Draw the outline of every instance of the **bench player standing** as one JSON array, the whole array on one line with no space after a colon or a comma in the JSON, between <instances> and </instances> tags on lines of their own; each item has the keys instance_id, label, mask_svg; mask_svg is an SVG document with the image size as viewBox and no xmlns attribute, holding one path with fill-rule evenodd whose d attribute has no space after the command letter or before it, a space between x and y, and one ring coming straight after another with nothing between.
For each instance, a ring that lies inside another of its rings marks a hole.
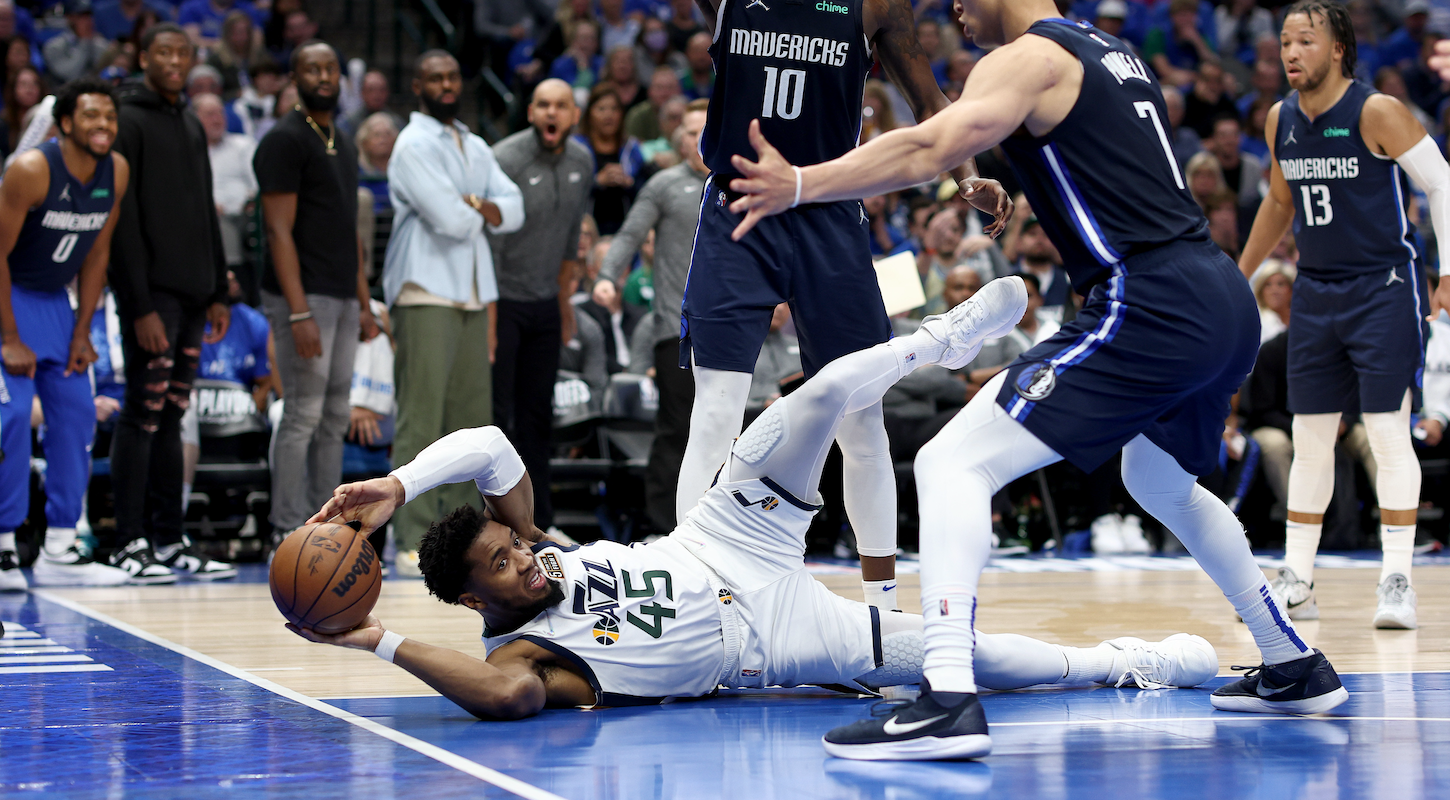
<instances>
[{"instance_id":1,"label":"bench player standing","mask_svg":"<svg viewBox=\"0 0 1450 800\"><path fill-rule=\"evenodd\" d=\"M812 204L765 224L749 238L735 243L729 235L741 218L726 207L736 196L729 188L732 155L754 155L746 130L754 118L794 164L813 164L835 158L857 146L864 84L874 53L921 120L948 106L917 36L909 0L696 0L714 27L711 51L717 73L700 150L713 176L707 181L682 308L681 367L693 365L696 388L689 438L679 476L676 506L679 520L701 499L740 429L756 360L777 304L789 301L798 332L805 374L812 375L835 358L888 340L890 330L870 256L867 218L858 201ZM837 434L844 458L844 498L862 559L863 587L869 604L895 608L896 493L880 404L847 417ZM988 233L999 233L1011 211L1010 200L997 182L976 179L973 163L954 170L972 204L997 215Z\"/></svg>"},{"instance_id":2,"label":"bench player standing","mask_svg":"<svg viewBox=\"0 0 1450 800\"><path fill-rule=\"evenodd\" d=\"M124 571L94 562L76 548L76 528L90 474L90 452L95 426L95 410L88 366L96 357L89 340L90 321L106 279L110 238L130 175L127 160L110 150L117 133L117 109L109 84L81 79L65 86L56 99L54 116L61 135L18 157L0 182L0 332L3 336L4 373L0 373L0 444L6 456L0 462L0 589L23 590L27 585L15 562L14 532L28 512L32 401L38 392L46 418L45 453L47 464L46 540L33 569L38 584L117 585L130 579ZM80 273L78 308L73 312L65 286Z\"/></svg>"},{"instance_id":3,"label":"bench player standing","mask_svg":"<svg viewBox=\"0 0 1450 800\"><path fill-rule=\"evenodd\" d=\"M902 760L981 757L992 746L973 678L973 630L978 578L990 553L990 498L1010 480L1064 458L1090 472L1121 448L1124 483L1141 505L1174 532L1245 619L1265 664L1213 693L1212 704L1222 710L1312 714L1334 708L1349 697L1326 658L1303 642L1272 597L1232 511L1194 480L1214 469L1230 400L1255 362L1259 340L1257 304L1234 263L1213 244L1172 153L1160 84L1126 44L1089 26L1058 18L1052 0L957 0L956 8L969 35L994 50L974 68L961 99L924 124L886 134L833 162L795 169L753 129L761 163L734 159L745 178L733 187L751 194L733 205L748 216L736 235L745 235L758 218L803 202L875 195L918 183L941 169L1001 142L1033 208L1060 253L1076 290L1089 298L1079 316L997 376L918 455L914 468L920 493L925 659L922 697L894 714L835 729L826 735L827 752L849 758Z\"/></svg>"},{"instance_id":4,"label":"bench player standing","mask_svg":"<svg viewBox=\"0 0 1450 800\"><path fill-rule=\"evenodd\" d=\"M1376 488L1380 512L1383 559L1374 624L1378 628L1417 628L1416 597L1410 579L1422 474L1411 440L1410 402L1422 371L1426 337L1424 287L1410 221L1407 173L1429 196L1431 221L1439 240L1441 275L1450 273L1450 167L1434 142L1401 102L1353 78L1357 44L1347 11L1337 3L1316 0L1291 6L1281 32L1281 55L1293 92L1270 110L1265 131L1273 153L1270 194L1262 202L1239 266L1250 277L1292 224L1300 255L1289 336L1288 400L1292 412L1294 456L1289 477L1285 565L1270 588L1294 619L1318 619L1319 613L1311 582L1323 519L1334 488L1334 450L1343 413L1360 412L1378 468ZM1439 297L1450 298L1450 282L1441 281Z\"/></svg>"}]
</instances>

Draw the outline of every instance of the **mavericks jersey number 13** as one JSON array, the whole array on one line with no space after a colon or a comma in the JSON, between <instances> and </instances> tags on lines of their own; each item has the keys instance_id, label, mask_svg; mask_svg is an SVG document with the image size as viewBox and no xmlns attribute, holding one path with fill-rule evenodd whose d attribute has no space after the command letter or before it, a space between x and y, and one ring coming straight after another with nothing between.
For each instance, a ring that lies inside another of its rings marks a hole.
<instances>
[{"instance_id":1,"label":"mavericks jersey number 13","mask_svg":"<svg viewBox=\"0 0 1450 800\"><path fill-rule=\"evenodd\" d=\"M700 149L711 172L733 174L730 157L738 154L755 161L757 155L747 139L750 120L759 118L762 133L792 165L811 165L837 158L856 146L859 136L864 82L872 61L862 23L861 0L720 0L714 41L710 50L717 72Z\"/></svg>"}]
</instances>

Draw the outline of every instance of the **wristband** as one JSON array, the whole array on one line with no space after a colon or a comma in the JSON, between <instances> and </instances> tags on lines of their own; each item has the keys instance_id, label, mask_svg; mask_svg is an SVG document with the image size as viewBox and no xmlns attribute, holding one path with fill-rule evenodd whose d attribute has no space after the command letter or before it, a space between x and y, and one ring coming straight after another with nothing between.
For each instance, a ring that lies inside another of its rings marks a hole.
<instances>
[{"instance_id":1,"label":"wristband","mask_svg":"<svg viewBox=\"0 0 1450 800\"><path fill-rule=\"evenodd\" d=\"M795 208L799 205L802 189L802 175L801 170L798 166L792 165L791 167L794 172L795 178L795 193L793 202L789 208Z\"/></svg>"},{"instance_id":2,"label":"wristband","mask_svg":"<svg viewBox=\"0 0 1450 800\"><path fill-rule=\"evenodd\" d=\"M398 647L405 639L405 637L392 631L385 631L381 639L374 652L380 658L390 663L393 663L395 654Z\"/></svg>"},{"instance_id":3,"label":"wristband","mask_svg":"<svg viewBox=\"0 0 1450 800\"><path fill-rule=\"evenodd\" d=\"M289 323L295 323L311 319L313 318L313 314L309 309L308 311L291 314L289 317Z\"/></svg>"}]
</instances>

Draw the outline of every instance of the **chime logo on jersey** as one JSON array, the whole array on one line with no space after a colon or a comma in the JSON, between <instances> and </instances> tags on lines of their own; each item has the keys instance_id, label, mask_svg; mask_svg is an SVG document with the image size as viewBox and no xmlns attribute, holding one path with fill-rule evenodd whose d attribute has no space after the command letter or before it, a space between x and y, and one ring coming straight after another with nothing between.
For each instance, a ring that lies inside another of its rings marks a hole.
<instances>
[{"instance_id":1,"label":"chime logo on jersey","mask_svg":"<svg viewBox=\"0 0 1450 800\"><path fill-rule=\"evenodd\" d=\"M557 580L563 580L565 576L556 554L545 552L540 555L540 564L546 575Z\"/></svg>"},{"instance_id":2,"label":"chime logo on jersey","mask_svg":"<svg viewBox=\"0 0 1450 800\"><path fill-rule=\"evenodd\" d=\"M744 507L750 507L758 504L765 511L771 511L778 507L779 503L778 499L774 496L768 495L756 501L748 501L742 493L737 490L733 490L732 494L737 501Z\"/></svg>"},{"instance_id":3,"label":"chime logo on jersey","mask_svg":"<svg viewBox=\"0 0 1450 800\"><path fill-rule=\"evenodd\" d=\"M1056 370L1050 363L1043 363L1030 370L1024 369L1019 375L1016 382L1016 390L1019 395L1030 401L1039 401L1049 396L1055 388Z\"/></svg>"}]
</instances>

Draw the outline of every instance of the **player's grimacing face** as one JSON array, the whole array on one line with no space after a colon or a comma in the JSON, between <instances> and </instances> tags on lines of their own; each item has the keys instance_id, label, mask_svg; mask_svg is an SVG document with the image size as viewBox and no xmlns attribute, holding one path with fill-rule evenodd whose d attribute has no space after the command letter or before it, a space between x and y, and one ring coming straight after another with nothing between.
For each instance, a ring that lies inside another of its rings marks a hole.
<instances>
[{"instance_id":1,"label":"player's grimacing face","mask_svg":"<svg viewBox=\"0 0 1450 800\"><path fill-rule=\"evenodd\" d=\"M96 94L84 94L79 96L74 113L62 121L63 133L75 144L96 158L104 158L109 154L117 134L117 111L113 100L108 96Z\"/></svg>"},{"instance_id":2,"label":"player's grimacing face","mask_svg":"<svg viewBox=\"0 0 1450 800\"><path fill-rule=\"evenodd\" d=\"M1335 61L1336 45L1324 21L1307 14L1296 13L1286 18L1280 37L1281 57L1290 86L1299 91L1311 91L1322 85L1329 75L1331 70L1337 68Z\"/></svg>"},{"instance_id":3,"label":"player's grimacing face","mask_svg":"<svg viewBox=\"0 0 1450 800\"><path fill-rule=\"evenodd\" d=\"M550 594L552 587L540 568L527 541L500 523L490 520L468 551L468 560L473 565L468 582L469 590L497 610L519 610L533 607Z\"/></svg>"}]
</instances>

